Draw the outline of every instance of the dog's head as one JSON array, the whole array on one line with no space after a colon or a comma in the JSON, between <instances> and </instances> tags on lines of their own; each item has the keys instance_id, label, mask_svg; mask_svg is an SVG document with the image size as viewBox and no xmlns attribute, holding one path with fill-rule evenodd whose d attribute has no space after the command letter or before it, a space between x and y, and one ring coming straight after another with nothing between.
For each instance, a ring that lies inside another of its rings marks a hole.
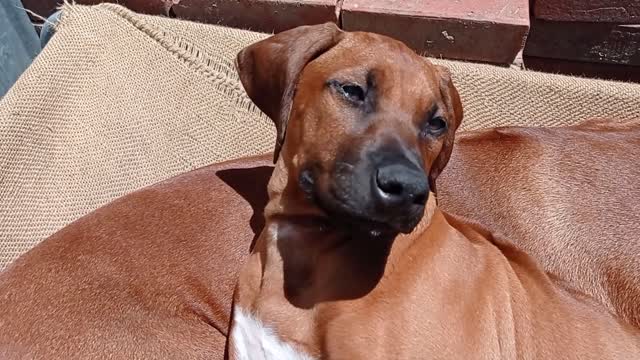
<instances>
[{"instance_id":1,"label":"dog's head","mask_svg":"<svg viewBox=\"0 0 640 360\"><path fill-rule=\"evenodd\" d=\"M452 149L455 132L462 119L462 108L459 96L446 69L432 64L400 42L384 36L359 32L343 32L333 24L300 27L280 33L243 49L237 56L237 67L245 90L254 103L275 122L277 133L274 161L282 161L287 173L287 186L294 186L305 195L309 206L317 207L330 218L354 226L364 226L374 230L409 233L422 218L429 191L435 191L435 180L448 162Z\"/></svg>"}]
</instances>

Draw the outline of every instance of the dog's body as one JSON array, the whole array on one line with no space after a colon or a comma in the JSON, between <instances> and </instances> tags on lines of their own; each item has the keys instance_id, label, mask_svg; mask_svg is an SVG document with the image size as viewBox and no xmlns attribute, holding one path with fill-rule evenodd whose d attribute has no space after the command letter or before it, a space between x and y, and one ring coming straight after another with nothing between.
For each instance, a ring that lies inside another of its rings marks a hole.
<instances>
[{"instance_id":1,"label":"dog's body","mask_svg":"<svg viewBox=\"0 0 640 360\"><path fill-rule=\"evenodd\" d=\"M640 357L640 331L607 311L599 303L553 281L535 260L481 227L440 212L432 191L436 192L436 181L448 162L463 112L459 96L445 69L433 65L398 42L379 35L342 32L332 25L298 28L251 45L238 55L239 75L249 96L275 123L278 130L274 171L268 185L269 201L265 209L265 226L238 278L228 349L231 359L415 359L419 358L510 359L570 358L575 359L636 359Z\"/></svg>"},{"instance_id":2,"label":"dog's body","mask_svg":"<svg viewBox=\"0 0 640 360\"><path fill-rule=\"evenodd\" d=\"M271 155L209 166L126 196L79 220L37 246L0 275L0 358L22 359L41 358L53 359L120 358L171 359L222 358L231 308L232 291L240 266L245 263L251 242L262 230L267 181L271 173ZM534 255L552 275L611 307L612 311L638 327L640 316L640 275L637 213L627 212L640 204L639 187L632 180L638 178L640 170L630 166L638 156L640 126L625 127L606 122L596 129L590 126L554 129L508 129L466 133L457 141L450 164L438 180L438 204L446 211L464 216L500 234L501 238ZM558 217L552 210L562 204L581 204L566 216ZM591 218L591 214L601 214L615 229ZM572 191L562 191L560 184L571 184ZM555 155L567 145L571 145L560 157ZM593 192L601 184L607 190ZM539 195L553 193L552 199ZM589 196L597 196L599 201L591 201Z\"/></svg>"},{"instance_id":3,"label":"dog's body","mask_svg":"<svg viewBox=\"0 0 640 360\"><path fill-rule=\"evenodd\" d=\"M438 197L443 209L486 227L537 260L545 271L559 281L596 299L631 324L640 328L640 186L640 167L635 165L640 161L640 122L620 124L600 119L565 128L509 128L479 131L463 134L456 143L451 162L439 180L441 187Z\"/></svg>"},{"instance_id":4,"label":"dog's body","mask_svg":"<svg viewBox=\"0 0 640 360\"><path fill-rule=\"evenodd\" d=\"M130 194L80 219L47 239L12 264L0 277L0 359L222 359L231 309L231 298L239 266L244 262L255 231L262 227L261 210L253 211L252 206L263 207L266 196L265 189L246 182L247 174L264 183L272 171L270 167L260 168L261 160L245 160L216 165L191 172ZM228 228L234 235L227 240L218 238ZM243 196L253 200L250 205Z\"/></svg>"}]
</instances>

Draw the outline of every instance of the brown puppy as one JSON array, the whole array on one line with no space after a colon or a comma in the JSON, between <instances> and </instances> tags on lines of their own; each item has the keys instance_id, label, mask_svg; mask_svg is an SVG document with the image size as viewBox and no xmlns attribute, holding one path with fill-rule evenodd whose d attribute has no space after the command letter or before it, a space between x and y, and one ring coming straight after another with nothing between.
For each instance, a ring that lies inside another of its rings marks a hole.
<instances>
[{"instance_id":1,"label":"brown puppy","mask_svg":"<svg viewBox=\"0 0 640 360\"><path fill-rule=\"evenodd\" d=\"M552 359L556 358L633 359L640 358L640 330L621 321L598 304L553 282L531 257L500 240L481 227L440 212L430 189L435 191L435 181L448 162L462 114L461 102L446 70L429 63L401 43L379 35L343 32L333 25L302 27L254 44L238 54L240 77L250 97L277 125L276 166L268 185L269 201L265 210L265 226L237 280L229 345L230 359L376 359L459 358ZM284 54L282 48L294 49Z\"/></svg>"},{"instance_id":2,"label":"brown puppy","mask_svg":"<svg viewBox=\"0 0 640 360\"><path fill-rule=\"evenodd\" d=\"M236 274L246 258L252 241L262 230L267 181L271 174L272 154L257 158L243 159L196 170L126 196L82 218L38 245L0 275L0 359L85 359L89 358L222 359ZM594 297L602 293L628 301L611 303L613 310L628 320L640 319L640 271L637 216L631 213L620 215L627 207L640 205L640 186L631 180L639 178L640 171L636 166L640 141L640 125L626 129L610 122L597 129L582 126L556 129L505 129L466 133L457 139L450 163L438 180L438 201L445 211L463 214L481 224L486 224L534 255L554 274ZM547 210L562 204L582 204L560 217ZM582 214L602 214L615 229L598 221L583 221ZM605 190L610 201L590 201L594 196L601 200ZM553 198L539 196L553 188ZM605 273L619 274L614 278L602 278ZM558 239L553 248L547 244ZM569 185L573 191L561 191ZM601 234L593 237L582 234ZM614 257L608 254L627 254Z\"/></svg>"}]
</instances>

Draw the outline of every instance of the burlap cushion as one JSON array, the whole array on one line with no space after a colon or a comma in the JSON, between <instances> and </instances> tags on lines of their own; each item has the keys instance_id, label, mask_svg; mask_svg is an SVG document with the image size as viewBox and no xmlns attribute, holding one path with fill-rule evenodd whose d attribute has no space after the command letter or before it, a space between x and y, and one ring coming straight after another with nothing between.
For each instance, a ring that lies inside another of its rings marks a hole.
<instances>
[{"instance_id":1,"label":"burlap cushion","mask_svg":"<svg viewBox=\"0 0 640 360\"><path fill-rule=\"evenodd\" d=\"M270 151L274 140L274 130L269 120L250 103L239 82L233 66L233 58L241 48L268 35L245 31L135 14L119 6L107 4L93 7L65 5L58 31L49 44L0 103L0 268L63 226L115 198L139 188L210 163L240 156ZM465 107L464 129L506 125L528 125L555 126L573 123L593 116L608 116L618 120L640 118L640 85L580 79L456 62L437 61L451 68Z\"/></svg>"}]
</instances>

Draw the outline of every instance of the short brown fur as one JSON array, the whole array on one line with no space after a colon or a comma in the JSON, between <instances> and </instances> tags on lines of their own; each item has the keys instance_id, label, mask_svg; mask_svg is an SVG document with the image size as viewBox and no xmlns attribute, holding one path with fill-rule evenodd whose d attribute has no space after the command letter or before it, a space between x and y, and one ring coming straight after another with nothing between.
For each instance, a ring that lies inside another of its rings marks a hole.
<instances>
[{"instance_id":1,"label":"short brown fur","mask_svg":"<svg viewBox=\"0 0 640 360\"><path fill-rule=\"evenodd\" d=\"M267 199L266 184L272 170L270 155L213 165L177 177L126 196L78 220L38 245L0 274L0 359L84 359L91 357L162 359L221 359L230 315L232 290L240 267L245 261L252 241L262 232L264 207ZM640 327L640 268L637 235L640 230L636 214L626 209L640 205L638 157L640 125L620 126L611 121L601 121L599 125L552 129L522 128L459 133L449 165L438 179L439 206L448 212L464 215L466 220L481 224L534 256L549 273L592 298L600 298L615 314ZM551 210L562 204L572 205L571 216L555 216ZM604 221L618 226L614 229L590 218L592 213L604 214ZM590 177L593 184L605 184L606 191L598 192L584 179ZM554 195L547 202L539 195L551 191ZM531 177L542 179L532 187ZM609 144L604 152L602 142Z\"/></svg>"}]
</instances>

